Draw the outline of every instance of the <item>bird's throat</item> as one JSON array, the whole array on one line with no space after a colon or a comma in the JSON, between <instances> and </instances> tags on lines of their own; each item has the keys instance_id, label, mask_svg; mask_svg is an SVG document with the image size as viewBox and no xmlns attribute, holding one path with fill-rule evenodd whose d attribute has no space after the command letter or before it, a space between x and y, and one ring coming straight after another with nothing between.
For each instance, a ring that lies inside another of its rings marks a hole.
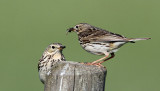
<instances>
[{"instance_id":1,"label":"bird's throat","mask_svg":"<svg viewBox=\"0 0 160 91\"><path fill-rule=\"evenodd\" d=\"M64 56L60 54L62 53L58 52L52 56L52 59L60 59Z\"/></svg>"}]
</instances>

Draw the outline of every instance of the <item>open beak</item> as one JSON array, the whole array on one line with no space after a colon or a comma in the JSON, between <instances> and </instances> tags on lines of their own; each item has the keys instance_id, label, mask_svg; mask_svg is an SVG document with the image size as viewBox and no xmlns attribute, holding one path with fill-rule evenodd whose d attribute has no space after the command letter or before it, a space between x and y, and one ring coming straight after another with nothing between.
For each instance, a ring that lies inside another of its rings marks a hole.
<instances>
[{"instance_id":1,"label":"open beak","mask_svg":"<svg viewBox=\"0 0 160 91\"><path fill-rule=\"evenodd\" d=\"M74 31L74 28L70 28L68 29L67 30L66 34L67 36L68 32L70 32Z\"/></svg>"},{"instance_id":2,"label":"open beak","mask_svg":"<svg viewBox=\"0 0 160 91\"><path fill-rule=\"evenodd\" d=\"M57 49L61 50L67 47L64 46L61 46Z\"/></svg>"}]
</instances>

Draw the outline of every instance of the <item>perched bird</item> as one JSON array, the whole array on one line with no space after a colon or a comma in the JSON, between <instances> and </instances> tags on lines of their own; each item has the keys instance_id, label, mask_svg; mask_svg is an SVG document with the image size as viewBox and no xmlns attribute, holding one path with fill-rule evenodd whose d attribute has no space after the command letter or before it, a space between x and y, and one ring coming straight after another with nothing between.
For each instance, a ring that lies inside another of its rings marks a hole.
<instances>
[{"instance_id":1,"label":"perched bird","mask_svg":"<svg viewBox=\"0 0 160 91\"><path fill-rule=\"evenodd\" d=\"M114 57L115 56L114 53L123 45L127 43L135 43L135 41L143 40L147 40L151 38L127 38L119 34L113 33L103 29L96 27L93 26L89 24L85 23L81 23L79 24L78 24L71 28L67 30L67 33L73 31L77 33L79 42L83 49L90 53L97 55L104 55L106 56L102 58L95 61L91 63L86 63L89 65L96 65L103 66L100 64ZM109 54L111 55L109 58Z\"/></svg>"},{"instance_id":2,"label":"perched bird","mask_svg":"<svg viewBox=\"0 0 160 91\"><path fill-rule=\"evenodd\" d=\"M62 50L66 47L59 43L52 43L54 44L50 44L43 53L43 54L39 61L38 66L38 70L40 79L43 84L44 84L46 80L46 76L50 71L52 67L56 62L65 61L66 61L64 55L62 54Z\"/></svg>"}]
</instances>

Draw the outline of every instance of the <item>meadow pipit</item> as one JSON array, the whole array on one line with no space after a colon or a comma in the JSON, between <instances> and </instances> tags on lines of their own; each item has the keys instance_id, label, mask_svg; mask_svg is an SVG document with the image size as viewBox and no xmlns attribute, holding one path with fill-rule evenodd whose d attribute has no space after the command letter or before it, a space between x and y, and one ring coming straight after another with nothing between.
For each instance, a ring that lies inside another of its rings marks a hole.
<instances>
[{"instance_id":1,"label":"meadow pipit","mask_svg":"<svg viewBox=\"0 0 160 91\"><path fill-rule=\"evenodd\" d=\"M40 60L39 59L38 68L39 76L42 83L44 84L46 80L46 76L49 71L50 73L50 71L52 67L56 62L65 61L66 61L64 55L63 57L62 50L66 47L59 43L52 43L54 44L50 44L43 53L43 54Z\"/></svg>"},{"instance_id":2,"label":"meadow pipit","mask_svg":"<svg viewBox=\"0 0 160 91\"><path fill-rule=\"evenodd\" d=\"M86 63L89 65L96 65L103 66L100 64L114 57L115 56L114 53L123 45L127 43L135 43L135 41L143 40L147 40L151 38L127 38L119 34L113 33L100 28L98 28L86 23L81 23L79 24L78 24L71 28L67 30L67 33L73 31L77 33L79 42L80 44L83 48L85 50L90 53L97 55L105 55L105 57L99 59L91 63ZM110 58L109 55L109 54L111 54Z\"/></svg>"}]
</instances>

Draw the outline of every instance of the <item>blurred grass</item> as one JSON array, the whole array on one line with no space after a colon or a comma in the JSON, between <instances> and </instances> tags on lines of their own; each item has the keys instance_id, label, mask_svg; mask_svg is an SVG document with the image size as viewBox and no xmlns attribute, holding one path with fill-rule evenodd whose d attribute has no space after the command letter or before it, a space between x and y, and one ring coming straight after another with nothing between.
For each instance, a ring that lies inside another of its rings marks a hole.
<instances>
[{"instance_id":1,"label":"blurred grass","mask_svg":"<svg viewBox=\"0 0 160 91\"><path fill-rule=\"evenodd\" d=\"M159 19L160 13L159 11L160 7L160 1L156 0L100 0L87 0L89 1L81 0L72 0L68 1L54 0L0 0L0 43L1 41L0 50L1 50L0 55L1 60L0 67L0 91L43 91L43 86L39 80L37 69L37 65L38 61L44 50L50 43L57 42L61 43L67 47L63 52L67 60L78 61L88 61L90 62L97 59L102 56L96 56L86 52L79 45L76 34L72 33L67 36L65 34L67 29L73 26L78 23L85 22L111 31L117 33L124 35L127 37L151 37L152 39L148 41L141 41L134 44L128 44L121 48L119 52L117 52L115 58L103 64L107 67L108 71L106 82L106 91L152 91L156 91L160 90L159 83L160 85L160 75L159 68L160 61L158 60L159 52L159 48L160 44L159 41L160 25L159 27L160 17Z\"/></svg>"}]
</instances>

